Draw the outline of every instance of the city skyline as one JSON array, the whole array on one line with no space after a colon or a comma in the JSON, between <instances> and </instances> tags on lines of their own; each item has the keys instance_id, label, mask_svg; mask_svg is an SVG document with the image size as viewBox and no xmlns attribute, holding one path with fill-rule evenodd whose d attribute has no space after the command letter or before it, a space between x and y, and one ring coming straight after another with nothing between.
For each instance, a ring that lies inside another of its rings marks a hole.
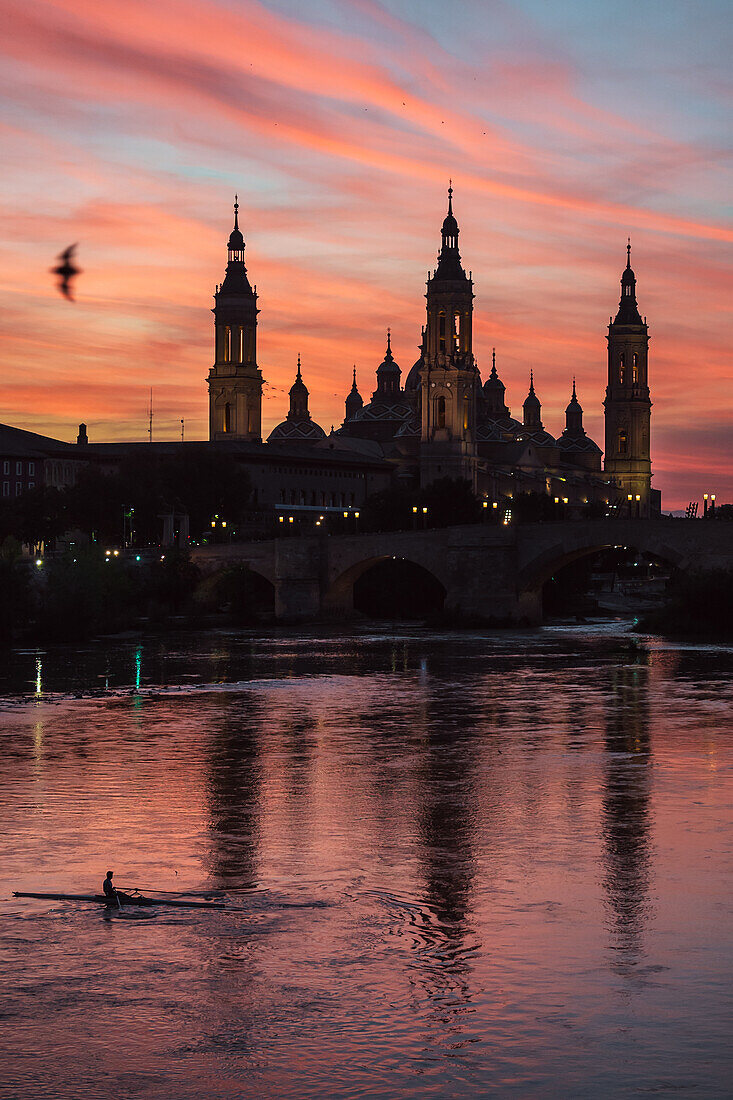
<instances>
[{"instance_id":1,"label":"city skyline","mask_svg":"<svg viewBox=\"0 0 733 1100\"><path fill-rule=\"evenodd\" d=\"M233 193L239 191L248 270L260 296L260 364L266 380L262 435L283 419L300 352L313 416L325 428L340 424L354 362L365 391L383 354L387 326L404 376L417 358L427 270L434 266L446 181L452 176L460 213L462 255L476 286L475 346L482 377L488 377L492 346L515 416L526 394L531 367L548 429L557 434L575 374L589 434L602 439L606 325L616 306L627 235L632 238L641 312L649 318L654 482L668 509L713 490L721 501L733 493L726 457L731 428L725 277L731 232L724 222L724 7L712 3L703 29L685 4L666 6L664 20L616 7L613 37L604 42L604 15L571 3L554 6L551 18L533 3L462 6L460 23L447 21L445 8L362 2L311 6L307 21L297 4L157 5L120 4L108 12L72 0L51 5L10 3L5 48L10 76L5 113L6 179L2 201L4 382L0 390L0 420L72 440L82 419L95 439L145 439L149 389L155 389L156 438L178 438L183 417L188 438L207 438L206 373L212 362L211 291L219 279ZM60 299L48 270L56 254L77 239L82 273L74 306Z\"/></svg>"}]
</instances>

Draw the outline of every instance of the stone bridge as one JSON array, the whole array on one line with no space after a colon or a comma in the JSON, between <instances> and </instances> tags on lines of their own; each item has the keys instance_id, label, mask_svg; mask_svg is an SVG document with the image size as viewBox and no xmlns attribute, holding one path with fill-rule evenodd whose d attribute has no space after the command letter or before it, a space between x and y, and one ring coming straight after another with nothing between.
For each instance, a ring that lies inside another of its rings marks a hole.
<instances>
[{"instance_id":1,"label":"stone bridge","mask_svg":"<svg viewBox=\"0 0 733 1100\"><path fill-rule=\"evenodd\" d=\"M720 567L733 569L733 522L667 519L652 520L599 520L511 526L476 525L417 531L387 532L345 536L284 537L269 541L200 547L191 552L194 561L207 574L237 563L245 563L274 586L276 617L283 621L303 621L323 615L348 615L353 609L353 585L372 565L391 558L409 561L427 570L445 588L445 606L459 613L534 623L541 621L541 587L559 568L596 551L613 547L631 547L684 570Z\"/></svg>"}]
</instances>

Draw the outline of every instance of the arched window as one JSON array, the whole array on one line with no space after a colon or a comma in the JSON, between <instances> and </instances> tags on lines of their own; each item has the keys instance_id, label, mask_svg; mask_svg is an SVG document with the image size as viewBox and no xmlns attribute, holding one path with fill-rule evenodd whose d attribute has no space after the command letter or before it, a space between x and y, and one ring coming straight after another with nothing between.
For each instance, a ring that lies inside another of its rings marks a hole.
<instances>
[{"instance_id":1,"label":"arched window","mask_svg":"<svg viewBox=\"0 0 733 1100\"><path fill-rule=\"evenodd\" d=\"M467 431L469 426L469 396L465 394L463 402L463 427L464 431Z\"/></svg>"},{"instance_id":2,"label":"arched window","mask_svg":"<svg viewBox=\"0 0 733 1100\"><path fill-rule=\"evenodd\" d=\"M460 350L461 345L460 338L460 332L461 316L459 312L454 312L453 319L453 343L456 351Z\"/></svg>"},{"instance_id":3,"label":"arched window","mask_svg":"<svg viewBox=\"0 0 733 1100\"><path fill-rule=\"evenodd\" d=\"M446 319L445 314L441 312L438 319L439 346L439 350L443 352L445 351L446 343Z\"/></svg>"},{"instance_id":4,"label":"arched window","mask_svg":"<svg viewBox=\"0 0 733 1100\"><path fill-rule=\"evenodd\" d=\"M618 375L620 384L623 384L625 379L625 357L622 353L619 360L619 368Z\"/></svg>"},{"instance_id":5,"label":"arched window","mask_svg":"<svg viewBox=\"0 0 733 1100\"><path fill-rule=\"evenodd\" d=\"M622 429L618 434L618 453L624 455L628 453L628 436L626 431Z\"/></svg>"},{"instance_id":6,"label":"arched window","mask_svg":"<svg viewBox=\"0 0 733 1100\"><path fill-rule=\"evenodd\" d=\"M237 362L241 363L244 362L244 331L241 325L238 329L238 345Z\"/></svg>"},{"instance_id":7,"label":"arched window","mask_svg":"<svg viewBox=\"0 0 733 1100\"><path fill-rule=\"evenodd\" d=\"M638 373L638 356L634 352L632 360L632 383L637 384L639 380Z\"/></svg>"},{"instance_id":8,"label":"arched window","mask_svg":"<svg viewBox=\"0 0 733 1100\"><path fill-rule=\"evenodd\" d=\"M224 410L224 432L230 432L234 431L234 408L232 404L226 403Z\"/></svg>"},{"instance_id":9,"label":"arched window","mask_svg":"<svg viewBox=\"0 0 733 1100\"><path fill-rule=\"evenodd\" d=\"M446 404L445 397L440 396L435 399L435 426L440 429L444 429L446 426Z\"/></svg>"},{"instance_id":10,"label":"arched window","mask_svg":"<svg viewBox=\"0 0 733 1100\"><path fill-rule=\"evenodd\" d=\"M231 362L231 331L228 325L224 327L224 336L223 358L226 363Z\"/></svg>"}]
</instances>

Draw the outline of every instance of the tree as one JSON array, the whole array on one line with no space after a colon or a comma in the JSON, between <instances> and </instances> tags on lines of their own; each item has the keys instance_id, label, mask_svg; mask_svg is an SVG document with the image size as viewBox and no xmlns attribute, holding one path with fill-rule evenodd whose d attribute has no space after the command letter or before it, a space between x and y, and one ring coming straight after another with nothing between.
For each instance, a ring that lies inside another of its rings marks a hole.
<instances>
[{"instance_id":1,"label":"tree","mask_svg":"<svg viewBox=\"0 0 733 1100\"><path fill-rule=\"evenodd\" d=\"M116 544L122 541L125 529L125 513L131 514L127 524L128 538L131 530L137 545L156 544L160 542L162 526L161 516L173 512L189 515L191 536L198 537L209 529L211 519L216 513L225 518L230 526L242 518L248 509L251 495L251 483L245 468L234 458L203 445L189 448L177 455L161 457L140 450L123 461L115 474L106 475L93 467L82 472L75 486L68 490L68 509L70 525L77 526L91 536L95 533L99 541Z\"/></svg>"},{"instance_id":2,"label":"tree","mask_svg":"<svg viewBox=\"0 0 733 1100\"><path fill-rule=\"evenodd\" d=\"M65 494L53 487L40 486L33 489L28 490L15 500L13 505L14 519L14 533L22 542L30 544L32 554L41 543L52 548L56 540L67 529L68 521Z\"/></svg>"}]
</instances>

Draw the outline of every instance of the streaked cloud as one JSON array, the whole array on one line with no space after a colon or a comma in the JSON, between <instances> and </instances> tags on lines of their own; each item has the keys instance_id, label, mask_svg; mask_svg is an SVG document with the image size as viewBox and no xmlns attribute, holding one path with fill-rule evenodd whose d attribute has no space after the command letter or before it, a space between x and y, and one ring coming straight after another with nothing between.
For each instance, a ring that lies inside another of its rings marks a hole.
<instances>
[{"instance_id":1,"label":"streaked cloud","mask_svg":"<svg viewBox=\"0 0 733 1100\"><path fill-rule=\"evenodd\" d=\"M240 191L250 274L261 296L260 359L266 379L265 426L281 420L297 354L301 352L314 417L326 427L341 420L353 362L364 393L371 392L387 325L393 328L395 353L405 373L415 360L424 310L424 277L435 256L448 176L454 179L463 255L476 280L476 344L484 371L493 345L515 411L523 402L530 365L534 368L547 428L559 432L572 374L577 374L588 428L601 442L607 319L616 307L626 234L632 234L641 308L651 324L656 480L671 508L693 492L695 436L676 452L673 440L689 425L721 424L721 403L730 405L729 276L731 229L723 214L728 184L724 105L729 102L718 37L725 32L724 8L712 2L704 34L682 41L683 4L668 4L668 33L654 36L654 51L616 50L632 31L620 12L611 35L585 12L576 39L561 33L573 4L557 9L556 24L532 0L463 4L447 35L443 9L428 2L417 9L401 1L347 0L339 4L205 0L124 0L110 7L85 0L6 0L4 31L3 182L0 203L3 374L0 419L73 439L77 421L87 420L93 437L140 438L152 384L162 431L176 435L184 415L189 438L206 434L206 375L211 354L211 292L222 276L233 191ZM80 240L79 302L73 308L56 298L47 270L55 254L73 240ZM634 41L645 33L644 11L633 13ZM733 478L720 468L721 492L733 497Z\"/></svg>"}]
</instances>

